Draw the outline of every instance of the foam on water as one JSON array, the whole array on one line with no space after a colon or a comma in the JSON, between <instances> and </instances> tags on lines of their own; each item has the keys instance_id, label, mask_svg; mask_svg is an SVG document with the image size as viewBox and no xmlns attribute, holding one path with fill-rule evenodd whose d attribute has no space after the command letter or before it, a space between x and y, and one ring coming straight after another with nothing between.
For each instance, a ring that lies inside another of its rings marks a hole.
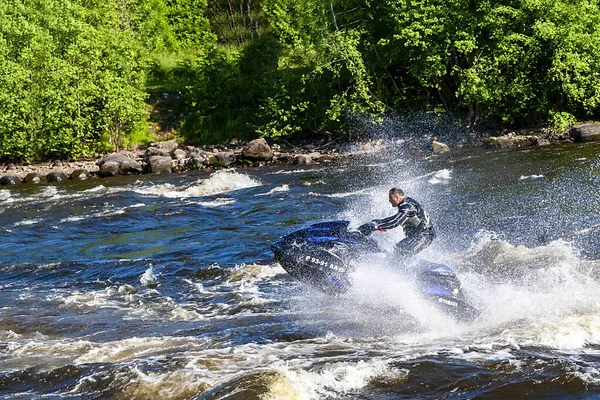
<instances>
[{"instance_id":1,"label":"foam on water","mask_svg":"<svg viewBox=\"0 0 600 400\"><path fill-rule=\"evenodd\" d=\"M376 359L372 361L345 362L329 363L313 370L306 370L300 369L292 370L283 366L278 368L290 380L301 395L301 399L320 399L330 397L336 397L363 388L376 378L381 379L392 374L388 367L388 362ZM395 371L396 379L404 377L407 374L405 370Z\"/></svg>"},{"instance_id":2,"label":"foam on water","mask_svg":"<svg viewBox=\"0 0 600 400\"><path fill-rule=\"evenodd\" d=\"M408 373L404 370L391 370L388 366L389 362L379 358L364 360L349 361L338 355L327 356L329 350L337 349L341 351L364 347L366 349L374 343L362 343L357 347L350 341L342 341L333 334L311 340L288 343L246 344L232 347L199 349L189 345L190 350L182 354L184 367L177 370L158 373L147 373L136 370L134 381L128 391L133 390L143 398L147 398L145 394L151 388L156 392L164 391L176 397L191 390L201 383L202 391L211 388L222 397L235 393L240 394L251 388L262 398L309 400L344 395L363 388L374 380L401 379ZM140 340L131 343L123 342L105 344L102 349L90 351L87 356L76 361L81 361L98 359L108 361L119 358L125 350L128 354L133 350L134 356L146 356L147 344ZM185 345L186 338L182 338L181 346ZM177 389L173 385L174 381L178 382ZM169 342L170 347L178 344Z\"/></svg>"},{"instance_id":3,"label":"foam on water","mask_svg":"<svg viewBox=\"0 0 600 400\"><path fill-rule=\"evenodd\" d=\"M308 194L309 196L318 197L336 198L340 198L353 197L363 195L371 192L371 190L367 188L367 189L358 190L353 192L346 192L330 194L326 194L313 192L309 192Z\"/></svg>"},{"instance_id":4,"label":"foam on water","mask_svg":"<svg viewBox=\"0 0 600 400\"><path fill-rule=\"evenodd\" d=\"M542 174L538 175L528 175L530 176L521 175L520 180L523 180L532 179L532 180L544 178L546 177Z\"/></svg>"},{"instance_id":5,"label":"foam on water","mask_svg":"<svg viewBox=\"0 0 600 400\"><path fill-rule=\"evenodd\" d=\"M271 280L278 276L286 274L286 271L278 264L270 265L252 264L250 265L242 264L235 267L232 272L229 281L233 282L248 281L256 282L266 280Z\"/></svg>"},{"instance_id":6,"label":"foam on water","mask_svg":"<svg viewBox=\"0 0 600 400\"><path fill-rule=\"evenodd\" d=\"M6 190L0 191L0 201L4 201L11 204L21 204L23 203L32 204L53 202L84 198L88 198L100 196L108 192L108 189L102 185L99 185L90 189L79 191L69 191L68 189L55 186L48 186L40 187L35 194L24 195Z\"/></svg>"},{"instance_id":7,"label":"foam on water","mask_svg":"<svg viewBox=\"0 0 600 400\"><path fill-rule=\"evenodd\" d=\"M271 175L277 175L284 174L282 175L293 174L304 174L308 172L315 172L320 170L318 169L294 169L292 170L281 170L271 173Z\"/></svg>"},{"instance_id":8,"label":"foam on water","mask_svg":"<svg viewBox=\"0 0 600 400\"><path fill-rule=\"evenodd\" d=\"M597 265L590 267L590 262L580 260L571 244L560 240L551 242L547 245L530 248L522 245L516 246L488 235L482 235L465 254L455 254L453 261L464 288L475 299L483 313L473 329L488 329L494 327L504 327L500 333L485 337L494 342L507 340L523 347L545 347L553 349L582 349L589 345L597 345L600 340L600 319L596 316L600 308L600 282L590 273Z\"/></svg>"},{"instance_id":9,"label":"foam on water","mask_svg":"<svg viewBox=\"0 0 600 400\"><path fill-rule=\"evenodd\" d=\"M13 227L14 226L20 226L33 225L38 223L41 222L41 219L27 219L14 223Z\"/></svg>"},{"instance_id":10,"label":"foam on water","mask_svg":"<svg viewBox=\"0 0 600 400\"><path fill-rule=\"evenodd\" d=\"M148 268L140 278L140 283L145 286L151 287L156 287L158 280L157 276L154 273L152 264L150 264Z\"/></svg>"},{"instance_id":11,"label":"foam on water","mask_svg":"<svg viewBox=\"0 0 600 400\"><path fill-rule=\"evenodd\" d=\"M228 198L222 198L220 197L210 201L199 201L194 204L196 204L205 207L211 208L216 207L220 207L230 205L235 203L236 202L234 199Z\"/></svg>"},{"instance_id":12,"label":"foam on water","mask_svg":"<svg viewBox=\"0 0 600 400\"><path fill-rule=\"evenodd\" d=\"M451 177L452 171L447 169L441 169L443 170L436 171L432 173L432 177L428 180L428 183L433 184L447 184L451 181L452 177L452 175Z\"/></svg>"},{"instance_id":13,"label":"foam on water","mask_svg":"<svg viewBox=\"0 0 600 400\"><path fill-rule=\"evenodd\" d=\"M0 201L9 202L15 201L14 200L14 199L11 191L9 190L3 189L1 190L0 191Z\"/></svg>"},{"instance_id":14,"label":"foam on water","mask_svg":"<svg viewBox=\"0 0 600 400\"><path fill-rule=\"evenodd\" d=\"M255 195L258 196L266 196L272 194L284 192L288 192L289 190L289 185L285 184L284 185L278 186L270 190L266 193Z\"/></svg>"},{"instance_id":15,"label":"foam on water","mask_svg":"<svg viewBox=\"0 0 600 400\"><path fill-rule=\"evenodd\" d=\"M74 365L81 364L103 362L115 362L143 358L153 355L158 355L170 349L177 348L185 348L191 350L206 347L206 340L193 337L168 337L164 336L155 338L150 337L138 338L131 338L118 341L99 343L87 343L86 351L73 361Z\"/></svg>"},{"instance_id":16,"label":"foam on water","mask_svg":"<svg viewBox=\"0 0 600 400\"><path fill-rule=\"evenodd\" d=\"M171 198L177 198L200 197L233 191L236 190L260 186L261 183L245 174L238 173L233 170L221 170L212 174L208 178L183 187L169 183L159 184L138 183L132 187L126 188L116 188L110 190L115 191L131 190L136 193L148 196L153 196Z\"/></svg>"}]
</instances>

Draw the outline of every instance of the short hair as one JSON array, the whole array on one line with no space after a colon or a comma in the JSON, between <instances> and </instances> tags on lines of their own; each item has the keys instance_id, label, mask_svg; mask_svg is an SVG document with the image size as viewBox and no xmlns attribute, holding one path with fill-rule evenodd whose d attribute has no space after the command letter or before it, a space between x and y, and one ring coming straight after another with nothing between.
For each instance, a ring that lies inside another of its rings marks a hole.
<instances>
[{"instance_id":1,"label":"short hair","mask_svg":"<svg viewBox=\"0 0 600 400\"><path fill-rule=\"evenodd\" d=\"M405 196L405 195L402 189L394 187L390 189L389 193L392 194L403 196Z\"/></svg>"}]
</instances>

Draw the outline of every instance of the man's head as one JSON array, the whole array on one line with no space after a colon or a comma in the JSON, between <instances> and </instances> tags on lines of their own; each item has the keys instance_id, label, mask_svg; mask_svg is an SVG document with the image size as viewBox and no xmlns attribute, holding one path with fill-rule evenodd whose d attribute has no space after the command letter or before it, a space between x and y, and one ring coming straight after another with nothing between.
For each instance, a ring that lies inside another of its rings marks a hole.
<instances>
[{"instance_id":1,"label":"man's head","mask_svg":"<svg viewBox=\"0 0 600 400\"><path fill-rule=\"evenodd\" d=\"M394 208L404 201L405 195L403 191L401 189L397 188L391 188L389 192L389 201Z\"/></svg>"}]
</instances>

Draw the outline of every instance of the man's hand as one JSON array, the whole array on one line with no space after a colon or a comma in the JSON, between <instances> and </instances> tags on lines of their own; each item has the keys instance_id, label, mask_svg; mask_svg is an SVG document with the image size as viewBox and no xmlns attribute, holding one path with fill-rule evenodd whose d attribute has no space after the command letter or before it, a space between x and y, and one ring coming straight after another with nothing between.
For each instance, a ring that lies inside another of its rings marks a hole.
<instances>
[{"instance_id":1,"label":"man's hand","mask_svg":"<svg viewBox=\"0 0 600 400\"><path fill-rule=\"evenodd\" d=\"M372 222L368 222L358 227L358 231L362 234L366 236L370 235L372 232L378 229L378 225L376 223Z\"/></svg>"}]
</instances>

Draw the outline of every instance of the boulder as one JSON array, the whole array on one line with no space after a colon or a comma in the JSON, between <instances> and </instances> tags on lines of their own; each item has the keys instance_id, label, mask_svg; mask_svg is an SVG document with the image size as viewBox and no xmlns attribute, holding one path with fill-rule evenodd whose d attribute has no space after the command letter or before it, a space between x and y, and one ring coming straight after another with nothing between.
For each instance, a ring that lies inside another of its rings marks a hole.
<instances>
[{"instance_id":1,"label":"boulder","mask_svg":"<svg viewBox=\"0 0 600 400\"><path fill-rule=\"evenodd\" d=\"M295 160L295 155L291 153L278 153L274 158L278 161L282 161L291 162Z\"/></svg>"},{"instance_id":2,"label":"boulder","mask_svg":"<svg viewBox=\"0 0 600 400\"><path fill-rule=\"evenodd\" d=\"M188 153L184 150L179 149L175 149L171 154L172 158L173 158L179 161L182 161L186 159Z\"/></svg>"},{"instance_id":3,"label":"boulder","mask_svg":"<svg viewBox=\"0 0 600 400\"><path fill-rule=\"evenodd\" d=\"M84 180L88 179L89 175L90 175L88 171L84 169L76 169L71 173L70 178L73 180Z\"/></svg>"},{"instance_id":4,"label":"boulder","mask_svg":"<svg viewBox=\"0 0 600 400\"><path fill-rule=\"evenodd\" d=\"M443 153L448 152L450 151L450 147L447 144L433 140L432 145L433 153Z\"/></svg>"},{"instance_id":5,"label":"boulder","mask_svg":"<svg viewBox=\"0 0 600 400\"><path fill-rule=\"evenodd\" d=\"M587 123L572 127L569 133L571 138L575 141L580 142L591 141L595 141L600 140L600 124L592 123Z\"/></svg>"},{"instance_id":6,"label":"boulder","mask_svg":"<svg viewBox=\"0 0 600 400\"><path fill-rule=\"evenodd\" d=\"M176 139L175 139L167 141L152 143L151 146L160 150L164 151L168 154L170 153L179 147L179 145Z\"/></svg>"},{"instance_id":7,"label":"boulder","mask_svg":"<svg viewBox=\"0 0 600 400\"><path fill-rule=\"evenodd\" d=\"M46 181L49 182L54 182L58 183L66 181L68 179L66 175L62 172L51 172L46 175Z\"/></svg>"},{"instance_id":8,"label":"boulder","mask_svg":"<svg viewBox=\"0 0 600 400\"><path fill-rule=\"evenodd\" d=\"M9 163L5 165L4 170L5 171L13 171L17 169L17 168L14 163Z\"/></svg>"},{"instance_id":9,"label":"boulder","mask_svg":"<svg viewBox=\"0 0 600 400\"><path fill-rule=\"evenodd\" d=\"M28 173L23 180L24 183L33 184L37 184L42 182L42 177L39 173L33 172L29 173Z\"/></svg>"},{"instance_id":10,"label":"boulder","mask_svg":"<svg viewBox=\"0 0 600 400\"><path fill-rule=\"evenodd\" d=\"M155 156L161 156L163 157L170 156L170 151L165 150L155 147L150 147L145 151L144 155L144 159L147 160L152 157Z\"/></svg>"},{"instance_id":11,"label":"boulder","mask_svg":"<svg viewBox=\"0 0 600 400\"><path fill-rule=\"evenodd\" d=\"M149 172L155 174L172 173L172 161L171 157L157 156L152 156L149 160Z\"/></svg>"},{"instance_id":12,"label":"boulder","mask_svg":"<svg viewBox=\"0 0 600 400\"><path fill-rule=\"evenodd\" d=\"M303 154L299 154L298 156L297 154L294 160L294 163L300 165L308 165L313 164L313 161L310 155Z\"/></svg>"},{"instance_id":13,"label":"boulder","mask_svg":"<svg viewBox=\"0 0 600 400\"><path fill-rule=\"evenodd\" d=\"M97 162L99 168L98 175L102 177L114 176L118 175L139 174L142 172L142 164L138 161L134 160L123 154L118 153L114 153L106 156Z\"/></svg>"},{"instance_id":14,"label":"boulder","mask_svg":"<svg viewBox=\"0 0 600 400\"><path fill-rule=\"evenodd\" d=\"M187 162L187 166L191 169L199 169L203 168L206 164L207 159L208 158L203 155L198 153L193 153Z\"/></svg>"},{"instance_id":15,"label":"boulder","mask_svg":"<svg viewBox=\"0 0 600 400\"><path fill-rule=\"evenodd\" d=\"M0 185L16 185L21 183L20 179L16 176L10 175L7 175L0 177Z\"/></svg>"},{"instance_id":16,"label":"boulder","mask_svg":"<svg viewBox=\"0 0 600 400\"><path fill-rule=\"evenodd\" d=\"M219 165L218 161L216 158L215 154L209 153L207 153L207 157L205 161L205 164L208 166L218 167Z\"/></svg>"},{"instance_id":17,"label":"boulder","mask_svg":"<svg viewBox=\"0 0 600 400\"><path fill-rule=\"evenodd\" d=\"M223 166L225 167L235 163L236 159L235 154L231 151L227 151L225 152L220 152L216 154L215 154L214 158L216 159L218 166Z\"/></svg>"},{"instance_id":18,"label":"boulder","mask_svg":"<svg viewBox=\"0 0 600 400\"><path fill-rule=\"evenodd\" d=\"M487 146L497 148L505 148L524 147L533 145L535 138L531 136L503 135L505 136L494 137L490 137L487 141Z\"/></svg>"},{"instance_id":19,"label":"boulder","mask_svg":"<svg viewBox=\"0 0 600 400\"><path fill-rule=\"evenodd\" d=\"M174 161L173 162L174 167L178 170L181 170L185 168L187 161L188 157L188 153L184 150L180 149L176 149L171 153L171 157L172 157Z\"/></svg>"},{"instance_id":20,"label":"boulder","mask_svg":"<svg viewBox=\"0 0 600 400\"><path fill-rule=\"evenodd\" d=\"M255 161L259 161L262 160L267 161L271 160L273 156L273 152L269 146L264 138L259 138L248 143L244 148L242 152L243 156L248 159Z\"/></svg>"},{"instance_id":21,"label":"boulder","mask_svg":"<svg viewBox=\"0 0 600 400\"><path fill-rule=\"evenodd\" d=\"M547 139L542 138L538 138L536 139L535 139L533 144L536 146L547 146L551 144L551 142Z\"/></svg>"}]
</instances>

